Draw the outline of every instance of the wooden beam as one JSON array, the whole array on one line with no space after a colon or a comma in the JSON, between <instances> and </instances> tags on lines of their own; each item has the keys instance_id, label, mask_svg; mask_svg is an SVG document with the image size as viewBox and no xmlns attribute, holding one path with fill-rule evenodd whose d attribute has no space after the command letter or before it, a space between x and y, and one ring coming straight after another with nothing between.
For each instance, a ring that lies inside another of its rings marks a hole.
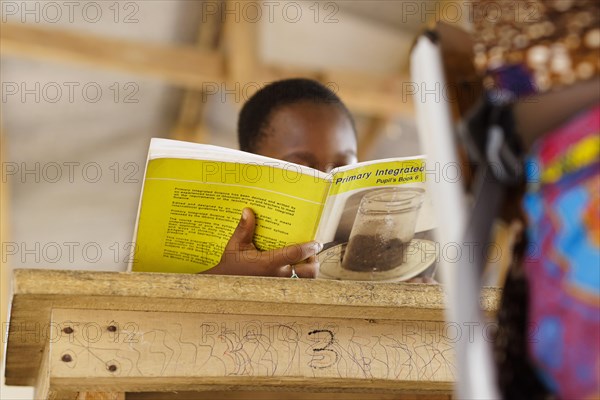
<instances>
[{"instance_id":1,"label":"wooden beam","mask_svg":"<svg viewBox=\"0 0 600 400\"><path fill-rule=\"evenodd\" d=\"M225 41L227 53L227 69L228 80L233 83L238 82L242 84L255 80L261 68L261 63L259 57L259 26L258 22L251 22L246 18L242 18L238 22L233 18L226 18L225 23ZM226 0L226 5L238 2L238 0Z\"/></svg>"},{"instance_id":2,"label":"wooden beam","mask_svg":"<svg viewBox=\"0 0 600 400\"><path fill-rule=\"evenodd\" d=\"M196 89L187 89L184 93L177 120L174 127L171 129L170 136L171 139L203 143L208 143L210 134L204 125L203 116L205 109L206 102L204 93L200 90Z\"/></svg>"},{"instance_id":3,"label":"wooden beam","mask_svg":"<svg viewBox=\"0 0 600 400\"><path fill-rule=\"evenodd\" d=\"M367 123L367 126L363 134L359 136L358 153L358 160L362 161L368 158L377 142L377 140L382 133L390 122L390 118L375 116L376 117L371 117Z\"/></svg>"},{"instance_id":4,"label":"wooden beam","mask_svg":"<svg viewBox=\"0 0 600 400\"><path fill-rule=\"evenodd\" d=\"M3 56L10 55L33 59L44 59L66 63L76 64L131 73L136 75L157 78L177 86L201 88L206 81L222 81L225 76L222 56L214 51L206 51L190 46L161 45L97 36L78 32L46 28L27 24L3 23L1 27L0 44Z\"/></svg>"},{"instance_id":5,"label":"wooden beam","mask_svg":"<svg viewBox=\"0 0 600 400\"><path fill-rule=\"evenodd\" d=\"M347 70L335 69L320 69L314 70L289 66L267 65L263 70L259 82L269 82L281 79L299 77L308 77L319 81L328 87L337 94L351 111L368 116L380 116L384 118L395 116L414 118L414 101L411 92L415 90L409 76L401 74L389 75L376 75Z\"/></svg>"},{"instance_id":6,"label":"wooden beam","mask_svg":"<svg viewBox=\"0 0 600 400\"><path fill-rule=\"evenodd\" d=\"M200 50L192 46L161 45L102 37L93 35L34 26L26 24L5 23L1 25L0 45L3 56L13 56L32 59L39 59L71 64L78 64L96 68L115 70L160 79L172 85L185 88L206 89L206 85L217 86L231 83L231 79L226 73L223 56L215 51ZM239 82L241 88L250 83L261 86L278 79L301 76L315 78L329 85L342 99L353 112L366 115L397 115L411 118L414 114L413 99L406 95L406 85L411 81L405 75L382 76L331 69L308 70L295 68L288 66L261 66L255 76L244 78L249 80ZM233 73L244 75L242 67L247 61L241 61L230 66ZM240 60L248 60L251 56L249 55Z\"/></svg>"},{"instance_id":7,"label":"wooden beam","mask_svg":"<svg viewBox=\"0 0 600 400\"><path fill-rule=\"evenodd\" d=\"M156 392L128 393L126 399L129 400L283 400L281 399L290 400L451 400L451 395L443 394L418 394L376 393L362 392L358 393L346 392L341 393L329 392L315 392L308 388L306 389L312 391L294 392L277 390L235 391L231 390L223 391L197 392L172 392L160 393Z\"/></svg>"},{"instance_id":8,"label":"wooden beam","mask_svg":"<svg viewBox=\"0 0 600 400\"><path fill-rule=\"evenodd\" d=\"M76 392L62 392L50 391L47 398L49 400L80 400L80 393ZM36 397L34 398L37 400L42 398Z\"/></svg>"},{"instance_id":9,"label":"wooden beam","mask_svg":"<svg viewBox=\"0 0 600 400\"><path fill-rule=\"evenodd\" d=\"M192 141L203 143L209 142L210 132L206 129L203 119L206 103L203 90L188 88L184 92L179 111L178 119L170 133L170 137L177 140ZM212 13L207 15L202 15L201 23L198 28L196 47L205 51L218 50L223 25L219 13Z\"/></svg>"},{"instance_id":10,"label":"wooden beam","mask_svg":"<svg viewBox=\"0 0 600 400\"><path fill-rule=\"evenodd\" d=\"M10 288L9 284L10 280L9 267L4 261L4 256L0 261L0 324L1 334L4 339L6 333L5 331L8 321L8 314L10 294ZM3 246L10 241L9 234L9 210L10 190L8 182L5 182L4 175L0 180L0 236ZM5 159L6 151L6 140L4 136L2 126L0 126L0 165L2 165L2 171L8 164ZM0 351L0 358L4 359L4 353L5 349L3 345ZM3 247L2 252L6 251Z\"/></svg>"},{"instance_id":11,"label":"wooden beam","mask_svg":"<svg viewBox=\"0 0 600 400\"><path fill-rule=\"evenodd\" d=\"M81 392L76 400L125 400L125 393L119 392Z\"/></svg>"}]
</instances>

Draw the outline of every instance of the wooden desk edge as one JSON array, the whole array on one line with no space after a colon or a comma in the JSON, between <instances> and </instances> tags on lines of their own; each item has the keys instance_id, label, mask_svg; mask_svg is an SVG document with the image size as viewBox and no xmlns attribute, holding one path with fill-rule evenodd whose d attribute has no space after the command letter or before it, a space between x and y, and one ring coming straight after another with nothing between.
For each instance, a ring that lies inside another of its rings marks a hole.
<instances>
[{"instance_id":1,"label":"wooden desk edge","mask_svg":"<svg viewBox=\"0 0 600 400\"><path fill-rule=\"evenodd\" d=\"M5 377L7 385L33 385L37 375L45 343L40 340L21 344L16 338L15 324L49 324L52 308L71 308L127 310L254 314L261 315L265 309L272 315L308 315L319 316L345 315L353 318L400 319L408 320L417 319L443 321L444 293L440 285L335 281L227 276L51 270L21 269L13 271L13 299L7 349ZM497 288L484 288L481 297L481 308L488 313L494 313L499 303L501 290Z\"/></svg>"},{"instance_id":2,"label":"wooden desk edge","mask_svg":"<svg viewBox=\"0 0 600 400\"><path fill-rule=\"evenodd\" d=\"M328 305L349 305L369 307L402 307L443 310L445 297L442 285L420 284L362 282L272 278L260 277L149 273L104 272L58 270L16 269L13 276L13 291L14 295L122 296L131 297L162 298L174 298L184 300L206 300ZM487 312L497 310L502 289L490 287L482 289L481 300L481 308Z\"/></svg>"}]
</instances>

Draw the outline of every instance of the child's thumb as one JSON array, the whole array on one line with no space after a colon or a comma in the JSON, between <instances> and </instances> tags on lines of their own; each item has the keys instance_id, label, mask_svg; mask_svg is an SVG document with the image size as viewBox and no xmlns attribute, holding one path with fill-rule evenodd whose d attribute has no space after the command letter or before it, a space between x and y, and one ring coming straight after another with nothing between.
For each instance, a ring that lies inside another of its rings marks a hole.
<instances>
[{"instance_id":1,"label":"child's thumb","mask_svg":"<svg viewBox=\"0 0 600 400\"><path fill-rule=\"evenodd\" d=\"M255 216L253 212L250 208L243 208L241 218L227 246L234 244L238 246L248 245L252 245L255 228Z\"/></svg>"}]
</instances>

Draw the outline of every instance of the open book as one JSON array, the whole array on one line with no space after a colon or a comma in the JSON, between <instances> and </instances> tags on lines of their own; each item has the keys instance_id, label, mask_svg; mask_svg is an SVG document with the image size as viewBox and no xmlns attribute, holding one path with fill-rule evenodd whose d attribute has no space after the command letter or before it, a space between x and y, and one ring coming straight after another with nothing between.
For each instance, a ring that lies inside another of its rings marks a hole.
<instances>
[{"instance_id":1,"label":"open book","mask_svg":"<svg viewBox=\"0 0 600 400\"><path fill-rule=\"evenodd\" d=\"M389 159L365 162L339 168L328 174L300 165L230 149L214 146L163 139L152 139L149 151L134 237L135 253L129 268L134 271L195 273L205 271L218 264L225 247L240 219L243 207L250 207L256 215L255 245L263 251L317 239L325 245L347 241L362 197L370 190L397 185L407 185L423 188L426 173L424 157ZM416 232L433 229L429 202L425 201L419 215Z\"/></svg>"}]
</instances>

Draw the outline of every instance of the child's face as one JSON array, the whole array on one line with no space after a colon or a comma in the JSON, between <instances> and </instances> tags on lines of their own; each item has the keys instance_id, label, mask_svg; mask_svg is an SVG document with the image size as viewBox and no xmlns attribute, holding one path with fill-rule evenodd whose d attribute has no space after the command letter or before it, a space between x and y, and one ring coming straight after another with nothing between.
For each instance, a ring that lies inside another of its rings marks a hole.
<instances>
[{"instance_id":1,"label":"child's face","mask_svg":"<svg viewBox=\"0 0 600 400\"><path fill-rule=\"evenodd\" d=\"M281 107L272 113L269 125L266 130L266 135L259 144L256 153L266 156L303 165L323 171L328 172L333 168L357 162L357 143L355 134L350 121L344 112L334 105L301 102Z\"/></svg>"}]
</instances>

